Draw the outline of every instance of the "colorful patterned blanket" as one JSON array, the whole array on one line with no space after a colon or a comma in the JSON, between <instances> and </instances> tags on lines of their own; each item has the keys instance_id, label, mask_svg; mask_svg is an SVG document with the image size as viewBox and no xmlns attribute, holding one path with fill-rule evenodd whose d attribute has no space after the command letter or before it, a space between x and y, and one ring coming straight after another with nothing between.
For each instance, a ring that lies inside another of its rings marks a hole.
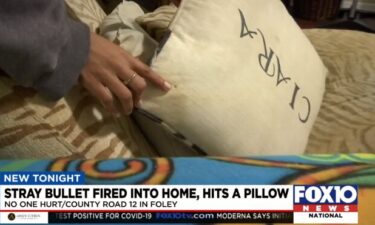
<instances>
[{"instance_id":1,"label":"colorful patterned blanket","mask_svg":"<svg viewBox=\"0 0 375 225\"><path fill-rule=\"evenodd\" d=\"M327 155L260 157L242 158L225 157L217 158L168 158L112 160L77 160L59 159L48 161L25 160L21 161L0 161L0 171L85 171L87 184L355 184L359 185L359 224L375 224L372 207L375 203L375 154L351 154L349 155Z\"/></svg>"}]
</instances>

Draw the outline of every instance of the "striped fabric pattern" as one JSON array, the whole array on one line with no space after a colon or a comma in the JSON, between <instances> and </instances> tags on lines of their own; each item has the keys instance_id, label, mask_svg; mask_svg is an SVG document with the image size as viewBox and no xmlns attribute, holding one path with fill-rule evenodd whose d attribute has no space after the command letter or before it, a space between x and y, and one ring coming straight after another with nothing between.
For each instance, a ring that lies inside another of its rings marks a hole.
<instances>
[{"instance_id":1,"label":"striped fabric pattern","mask_svg":"<svg viewBox=\"0 0 375 225\"><path fill-rule=\"evenodd\" d=\"M64 157L85 159L96 158L106 159L111 158L127 158L135 156L153 156L153 151L130 118L126 117L116 120L100 106L97 100L87 94L82 88L77 86L65 97L57 102L50 102L29 89L23 88L16 85L6 77L0 77L0 159L14 159L33 158L42 159Z\"/></svg>"},{"instance_id":2,"label":"striped fabric pattern","mask_svg":"<svg viewBox=\"0 0 375 225\"><path fill-rule=\"evenodd\" d=\"M304 31L317 50L330 72L326 81L326 91L321 109L314 127L310 136L309 143L306 151L309 153L341 153L354 152L375 153L375 35L362 32L343 30L336 30L315 29Z\"/></svg>"}]
</instances>

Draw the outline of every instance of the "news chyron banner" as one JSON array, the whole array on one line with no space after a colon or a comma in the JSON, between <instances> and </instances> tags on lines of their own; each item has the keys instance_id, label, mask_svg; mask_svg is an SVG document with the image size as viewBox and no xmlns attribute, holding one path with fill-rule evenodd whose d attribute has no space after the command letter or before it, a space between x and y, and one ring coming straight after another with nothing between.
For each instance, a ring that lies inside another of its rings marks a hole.
<instances>
[{"instance_id":1,"label":"news chyron banner","mask_svg":"<svg viewBox=\"0 0 375 225\"><path fill-rule=\"evenodd\" d=\"M351 185L319 185L313 186L291 185L85 185L85 173L69 172L8 172L0 174L0 224L47 224L90 223L221 223L285 223L354 224L358 223L358 187Z\"/></svg>"}]
</instances>

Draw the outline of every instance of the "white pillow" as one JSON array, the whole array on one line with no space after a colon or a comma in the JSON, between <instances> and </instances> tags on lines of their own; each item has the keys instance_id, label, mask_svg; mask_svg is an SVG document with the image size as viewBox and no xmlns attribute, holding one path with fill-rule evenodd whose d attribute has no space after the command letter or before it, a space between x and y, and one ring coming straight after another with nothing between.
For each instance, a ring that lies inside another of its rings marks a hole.
<instances>
[{"instance_id":1,"label":"white pillow","mask_svg":"<svg viewBox=\"0 0 375 225\"><path fill-rule=\"evenodd\" d=\"M152 67L175 86L167 95L152 87L145 92L143 109L160 118L210 155L227 155L246 156L256 154L298 154L303 153L311 129L319 110L325 86L326 69L311 44L289 14L280 0L217 0L213 1L191 0L183 0L181 5L170 27L171 35L158 56L154 61Z\"/></svg>"}]
</instances>

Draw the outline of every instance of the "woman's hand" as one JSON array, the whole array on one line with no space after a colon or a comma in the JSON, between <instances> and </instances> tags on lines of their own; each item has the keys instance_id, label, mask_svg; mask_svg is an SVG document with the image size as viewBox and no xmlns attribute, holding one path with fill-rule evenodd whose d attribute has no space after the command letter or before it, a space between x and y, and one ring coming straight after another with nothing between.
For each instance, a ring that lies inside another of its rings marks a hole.
<instances>
[{"instance_id":1,"label":"woman's hand","mask_svg":"<svg viewBox=\"0 0 375 225\"><path fill-rule=\"evenodd\" d=\"M133 57L123 49L96 34L91 33L90 51L88 61L82 71L80 79L83 86L102 103L105 108L116 117L119 117L121 111L130 116L134 107L140 104L141 96L146 87L146 80L154 84L158 87L166 92L170 90L171 85L139 60ZM116 98L120 101L122 110L116 109Z\"/></svg>"}]
</instances>

